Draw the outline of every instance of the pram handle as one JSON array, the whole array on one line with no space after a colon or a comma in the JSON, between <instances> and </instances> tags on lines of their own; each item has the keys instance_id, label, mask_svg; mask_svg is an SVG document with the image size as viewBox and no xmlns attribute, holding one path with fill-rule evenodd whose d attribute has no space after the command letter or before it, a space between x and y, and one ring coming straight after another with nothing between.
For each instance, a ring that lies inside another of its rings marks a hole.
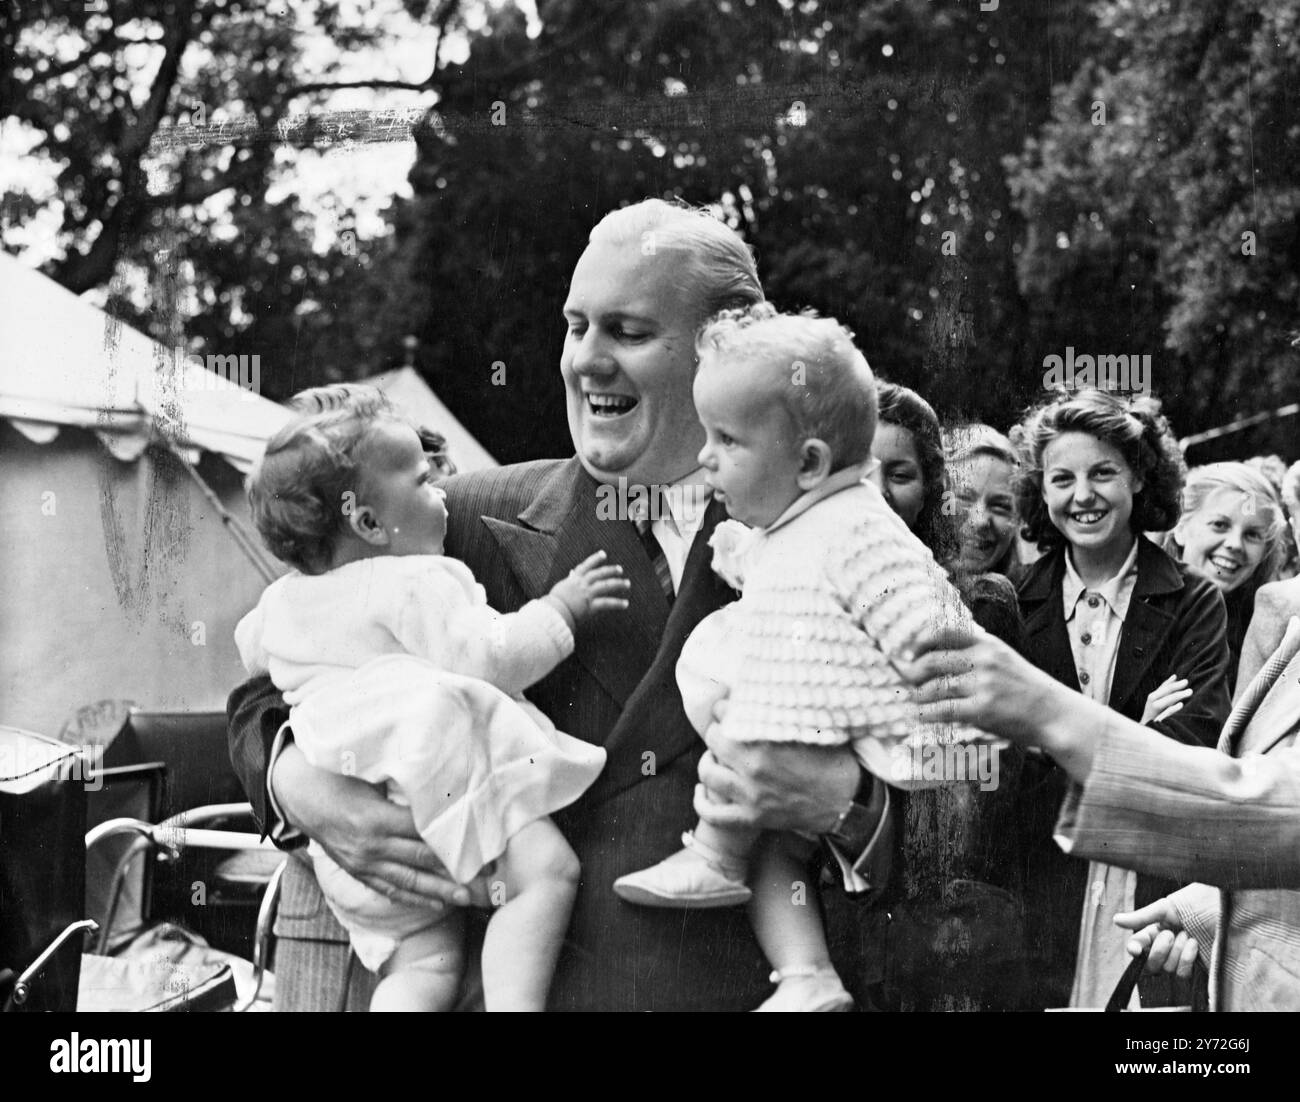
<instances>
[{"instance_id":1,"label":"pram handle","mask_svg":"<svg viewBox=\"0 0 1300 1102\"><path fill-rule=\"evenodd\" d=\"M16 1007L22 1006L28 998L32 981L41 973L51 957L74 935L83 931L92 932L98 929L98 923L91 919L83 919L72 923L63 930L19 976L16 981L10 999L12 1005Z\"/></svg>"}]
</instances>

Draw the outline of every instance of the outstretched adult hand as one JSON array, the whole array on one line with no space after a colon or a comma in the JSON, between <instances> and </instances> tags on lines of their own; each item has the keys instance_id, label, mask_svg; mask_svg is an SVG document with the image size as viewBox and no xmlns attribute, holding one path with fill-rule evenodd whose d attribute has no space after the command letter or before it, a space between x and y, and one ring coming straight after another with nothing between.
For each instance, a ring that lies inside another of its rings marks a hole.
<instances>
[{"instance_id":1,"label":"outstretched adult hand","mask_svg":"<svg viewBox=\"0 0 1300 1102\"><path fill-rule=\"evenodd\" d=\"M899 672L916 686L922 719L931 722L969 724L1026 746L1043 748L1075 781L1083 782L1091 769L1096 738L1110 724L1138 726L1073 691L1033 665L1005 643L976 626L971 628L943 627L918 640L912 660L894 660Z\"/></svg>"}]
</instances>

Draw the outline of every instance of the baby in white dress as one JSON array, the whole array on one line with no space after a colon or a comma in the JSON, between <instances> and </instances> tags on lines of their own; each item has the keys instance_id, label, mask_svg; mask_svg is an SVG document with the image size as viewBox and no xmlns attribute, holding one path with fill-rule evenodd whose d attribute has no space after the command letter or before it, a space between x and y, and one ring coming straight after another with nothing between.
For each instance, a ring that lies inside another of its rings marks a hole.
<instances>
[{"instance_id":1,"label":"baby in white dress","mask_svg":"<svg viewBox=\"0 0 1300 1102\"><path fill-rule=\"evenodd\" d=\"M509 615L496 614L465 564L442 555L448 513L415 430L376 405L360 404L298 420L272 438L248 485L254 520L269 550L298 570L273 583L235 631L240 654L249 672L267 672L284 694L296 743L313 766L383 785L390 800L410 807L417 829L455 880L464 883L496 861L489 892L495 908L485 936L482 965L486 1009L542 1011L576 892L578 860L548 816L575 801L604 768L605 751L561 733L520 694L572 653L574 626L592 613L627 607L621 567L602 565L603 552L580 564L546 596ZM392 901L352 877L314 843L310 850L321 889L365 966L381 975L371 1010L441 1010L454 1004L463 969L463 916Z\"/></svg>"},{"instance_id":2,"label":"baby in white dress","mask_svg":"<svg viewBox=\"0 0 1300 1102\"><path fill-rule=\"evenodd\" d=\"M970 615L944 573L867 478L876 418L875 379L848 331L830 319L778 314L769 304L722 314L700 333L694 399L707 439L699 458L709 484L734 519L720 524L713 538L714 570L742 593L741 599L702 620L683 647L676 671L687 717L701 734L709 727L716 702L727 697L721 733L739 742L797 742L821 746L851 745L864 769L904 789L959 779L935 776L934 749L987 736L971 728L921 723L912 691L890 662L936 622L967 626ZM762 1010L840 1010L853 1005L829 959L816 900L806 898L811 841L787 835L760 836L756 830L701 822L683 837L685 848L654 867L619 878L614 890L628 902L657 907L715 907L751 901L751 919L779 987Z\"/></svg>"}]
</instances>

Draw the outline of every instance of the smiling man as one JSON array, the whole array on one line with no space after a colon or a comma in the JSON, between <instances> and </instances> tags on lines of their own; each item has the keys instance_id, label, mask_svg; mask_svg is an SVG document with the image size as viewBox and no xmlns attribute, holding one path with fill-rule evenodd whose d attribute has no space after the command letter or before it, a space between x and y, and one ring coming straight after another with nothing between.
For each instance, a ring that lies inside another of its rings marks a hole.
<instances>
[{"instance_id":1,"label":"smiling man","mask_svg":"<svg viewBox=\"0 0 1300 1102\"><path fill-rule=\"evenodd\" d=\"M673 671L683 642L698 622L734 595L711 570L708 537L724 510L710 500L696 458L704 439L691 399L695 329L717 309L761 301L762 293L750 251L730 229L705 214L655 199L610 214L595 229L575 269L564 311L567 329L561 363L575 457L522 464L447 480L447 554L467 562L495 608L508 612L541 594L597 549L622 566L633 585L628 612L594 618L578 630L574 655L527 693L559 729L606 748L608 766L589 791L555 819L582 862L582 881L549 1005L564 1010L709 1010L749 1008L768 994L767 970L743 911L649 912L622 904L611 890L614 880L676 847L683 824L692 821L700 744L682 709ZM281 717L274 691L250 682L230 699L232 756L265 823L285 846L296 837L289 823L314 838L351 874L395 898L464 905L469 894L443 879L405 813L354 780L312 771L293 746L276 753L269 798L264 771ZM869 820L850 814L863 780L849 751L729 763L721 746L711 761L715 799L767 828L830 832L855 853L843 823ZM343 936L323 909L309 870L294 861L286 878L286 917L278 925L277 1003L286 1008L342 1006L347 957ZM667 505L639 518L607 515L600 491L619 482L654 489L648 500ZM364 1005L370 982L354 968L347 1006Z\"/></svg>"}]
</instances>

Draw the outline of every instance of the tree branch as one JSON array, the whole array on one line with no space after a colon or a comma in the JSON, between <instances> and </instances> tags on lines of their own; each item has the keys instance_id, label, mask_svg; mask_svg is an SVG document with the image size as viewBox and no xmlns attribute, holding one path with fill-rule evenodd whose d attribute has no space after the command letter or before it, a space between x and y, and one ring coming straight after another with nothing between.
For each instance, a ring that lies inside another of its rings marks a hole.
<instances>
[{"instance_id":1,"label":"tree branch","mask_svg":"<svg viewBox=\"0 0 1300 1102\"><path fill-rule=\"evenodd\" d=\"M284 92L283 101L299 95L346 89L366 88L417 91L427 91L436 87L440 64L441 48L445 39L447 28L459 9L460 0L443 0L434 19L437 35L434 48L433 65L429 76L420 82L412 82L383 79L373 79L339 82L320 81L298 85Z\"/></svg>"},{"instance_id":2,"label":"tree branch","mask_svg":"<svg viewBox=\"0 0 1300 1102\"><path fill-rule=\"evenodd\" d=\"M264 168L263 158L251 156L244 160L233 162L226 171L209 180L202 180L186 176L181 184L172 193L153 197L149 201L151 206L158 208L197 204L226 189L239 186Z\"/></svg>"},{"instance_id":3,"label":"tree branch","mask_svg":"<svg viewBox=\"0 0 1300 1102\"><path fill-rule=\"evenodd\" d=\"M435 18L435 25L438 33L433 52L433 68L426 83L432 87L441 67L440 60L441 50L446 34L447 27L459 8L460 0L443 0L441 7Z\"/></svg>"},{"instance_id":4,"label":"tree branch","mask_svg":"<svg viewBox=\"0 0 1300 1102\"><path fill-rule=\"evenodd\" d=\"M118 154L125 176L129 165L133 167L147 148L156 130L179 73L181 59L192 37L194 29L191 17L194 4L186 0L177 4L176 19L164 35L165 53L146 102L125 134L119 147Z\"/></svg>"},{"instance_id":5,"label":"tree branch","mask_svg":"<svg viewBox=\"0 0 1300 1102\"><path fill-rule=\"evenodd\" d=\"M415 83L403 81L376 79L332 83L328 82L314 82L293 87L284 93L283 99L287 100L299 95L343 89L366 88L384 88L415 91L427 91L433 86L427 81Z\"/></svg>"}]
</instances>

